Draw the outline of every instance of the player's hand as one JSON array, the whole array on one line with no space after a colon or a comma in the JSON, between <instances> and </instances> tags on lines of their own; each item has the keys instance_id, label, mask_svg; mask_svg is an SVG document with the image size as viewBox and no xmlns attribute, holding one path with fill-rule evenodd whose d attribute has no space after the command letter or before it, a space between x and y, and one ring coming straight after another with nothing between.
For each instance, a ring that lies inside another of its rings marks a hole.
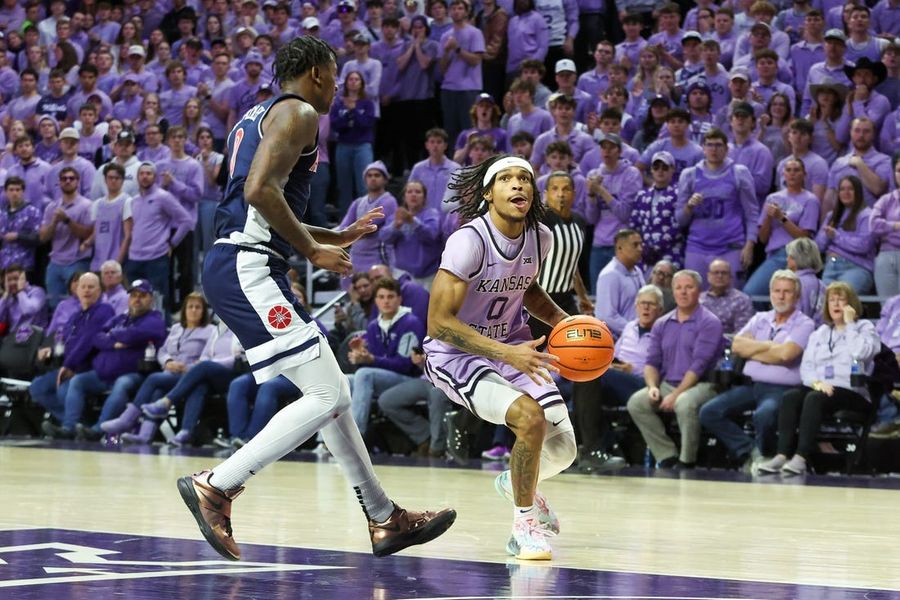
<instances>
[{"instance_id":1,"label":"player's hand","mask_svg":"<svg viewBox=\"0 0 900 600\"><path fill-rule=\"evenodd\" d=\"M670 412L674 410L678 395L673 392L666 395L662 400L659 407L661 411Z\"/></svg>"},{"instance_id":2,"label":"player's hand","mask_svg":"<svg viewBox=\"0 0 900 600\"><path fill-rule=\"evenodd\" d=\"M372 209L365 214L359 219L341 232L342 241L341 244L345 247L351 244L363 236L373 233L379 228L375 221L385 218L383 207L379 206Z\"/></svg>"},{"instance_id":3,"label":"player's hand","mask_svg":"<svg viewBox=\"0 0 900 600\"><path fill-rule=\"evenodd\" d=\"M342 248L337 246L322 244L317 244L308 257L310 261L314 266L332 271L347 276L351 275L353 267L348 253Z\"/></svg>"},{"instance_id":4,"label":"player's hand","mask_svg":"<svg viewBox=\"0 0 900 600\"><path fill-rule=\"evenodd\" d=\"M557 356L547 353L539 352L535 349L544 343L546 336L542 336L536 340L527 341L520 344L510 345L505 361L511 366L525 374L538 385L542 381L549 383L553 382L550 372L559 372L559 370L553 363L559 360Z\"/></svg>"}]
</instances>

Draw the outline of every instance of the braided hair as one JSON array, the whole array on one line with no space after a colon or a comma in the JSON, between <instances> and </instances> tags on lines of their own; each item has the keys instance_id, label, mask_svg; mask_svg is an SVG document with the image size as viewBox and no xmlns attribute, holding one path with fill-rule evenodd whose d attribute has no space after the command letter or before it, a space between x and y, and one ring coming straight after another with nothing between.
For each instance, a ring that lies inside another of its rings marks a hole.
<instances>
[{"instance_id":1,"label":"braided hair","mask_svg":"<svg viewBox=\"0 0 900 600\"><path fill-rule=\"evenodd\" d=\"M276 82L287 81L298 77L309 71L312 67L325 65L332 61L336 61L336 54L328 43L311 36L301 36L295 38L280 48L277 52L273 66L274 78Z\"/></svg>"},{"instance_id":2,"label":"braided hair","mask_svg":"<svg viewBox=\"0 0 900 600\"><path fill-rule=\"evenodd\" d=\"M452 212L458 213L462 221L472 220L486 214L490 208L484 196L492 189L496 178L496 174L486 185L483 185L483 179L489 168L498 161L511 155L502 154L487 159L477 165L462 168L453 173L447 188L457 193L445 201L452 203L457 202L458 206ZM536 183L532 178L533 200L526 217L526 227L536 229L543 219L546 210Z\"/></svg>"}]
</instances>

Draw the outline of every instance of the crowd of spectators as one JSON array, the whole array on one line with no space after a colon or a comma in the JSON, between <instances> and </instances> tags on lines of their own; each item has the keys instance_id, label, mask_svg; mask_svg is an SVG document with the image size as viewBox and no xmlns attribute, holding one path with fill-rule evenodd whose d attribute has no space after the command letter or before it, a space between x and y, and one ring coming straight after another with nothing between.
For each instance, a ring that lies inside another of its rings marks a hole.
<instances>
[{"instance_id":1,"label":"crowd of spectators","mask_svg":"<svg viewBox=\"0 0 900 600\"><path fill-rule=\"evenodd\" d=\"M541 282L571 312L587 311L607 321L619 339L616 369L593 385L573 387L575 412L598 398L625 406L663 466L694 464L701 427L724 441L734 460L774 456L768 468L802 472L820 418L810 407L886 402L883 418L892 426L887 392L882 400L845 381L845 366L869 374L882 343L900 357L900 6L893 0L665 1L660 0L3 0L0 7L0 269L4 272L0 327L11 347L32 344L42 371L32 383L32 397L53 415L44 430L56 437L97 438L122 434L127 440L147 443L175 405L183 416L177 443L188 443L210 392L228 395L229 430L224 443L239 445L286 399L278 379L258 387L241 371L240 353L231 333L209 323L205 300L198 294L201 257L214 241L214 212L225 177L223 148L229 128L253 105L280 93L273 75L274 54L283 43L301 34L321 37L335 48L340 87L330 112L320 117L319 161L313 180L307 222L337 227L380 205L386 214L378 229L350 249L357 274L343 282L352 300L337 309L329 335L345 368L354 377L354 416L364 432L377 405L423 453L442 454L448 432L441 426L443 414L454 407L422 383L420 346L427 324L428 290L447 236L462 224L447 201L448 179L459 167L511 152L531 160L558 251L547 262ZM723 395L708 379L725 352L762 365L750 389ZM610 455L609 433L583 441L589 471L621 463ZM756 440L753 444L728 428L729 417L756 402ZM80 422L89 395L109 394L95 423ZM681 431L678 451L656 414L674 411ZM504 458L510 437L501 428L487 456ZM148 377L137 365L150 348L162 371ZM582 410L582 433L597 430L595 410ZM29 367L3 360L6 376ZM858 297L876 294L863 316Z\"/></svg>"}]
</instances>

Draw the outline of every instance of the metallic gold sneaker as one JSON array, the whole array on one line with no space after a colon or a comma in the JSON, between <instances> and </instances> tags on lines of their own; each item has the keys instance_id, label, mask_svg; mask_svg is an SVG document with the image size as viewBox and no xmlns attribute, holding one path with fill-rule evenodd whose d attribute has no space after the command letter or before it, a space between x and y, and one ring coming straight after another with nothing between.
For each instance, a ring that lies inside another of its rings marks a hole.
<instances>
[{"instance_id":1,"label":"metallic gold sneaker","mask_svg":"<svg viewBox=\"0 0 900 600\"><path fill-rule=\"evenodd\" d=\"M394 504L394 510L390 517L383 523L369 522L369 530L373 548L373 555L380 557L390 555L410 546L427 543L444 533L454 522L457 515L454 509L444 509L438 512L427 511L423 512L414 512L403 509Z\"/></svg>"},{"instance_id":2,"label":"metallic gold sneaker","mask_svg":"<svg viewBox=\"0 0 900 600\"><path fill-rule=\"evenodd\" d=\"M212 472L207 470L193 475L180 478L177 484L181 497L195 518L202 534L211 546L225 558L236 561L240 559L240 551L233 537L230 517L232 501L243 491L244 487L228 492L224 492L210 485L208 480Z\"/></svg>"}]
</instances>

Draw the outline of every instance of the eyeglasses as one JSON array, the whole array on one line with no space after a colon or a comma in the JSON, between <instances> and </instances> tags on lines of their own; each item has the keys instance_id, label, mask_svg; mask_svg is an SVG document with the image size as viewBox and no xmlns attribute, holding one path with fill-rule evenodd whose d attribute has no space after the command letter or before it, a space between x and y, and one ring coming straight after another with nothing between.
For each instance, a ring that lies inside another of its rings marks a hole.
<instances>
[{"instance_id":1,"label":"eyeglasses","mask_svg":"<svg viewBox=\"0 0 900 600\"><path fill-rule=\"evenodd\" d=\"M658 306L659 305L655 302L645 301L639 301L641 302L637 302L637 306L641 308L653 308Z\"/></svg>"}]
</instances>

